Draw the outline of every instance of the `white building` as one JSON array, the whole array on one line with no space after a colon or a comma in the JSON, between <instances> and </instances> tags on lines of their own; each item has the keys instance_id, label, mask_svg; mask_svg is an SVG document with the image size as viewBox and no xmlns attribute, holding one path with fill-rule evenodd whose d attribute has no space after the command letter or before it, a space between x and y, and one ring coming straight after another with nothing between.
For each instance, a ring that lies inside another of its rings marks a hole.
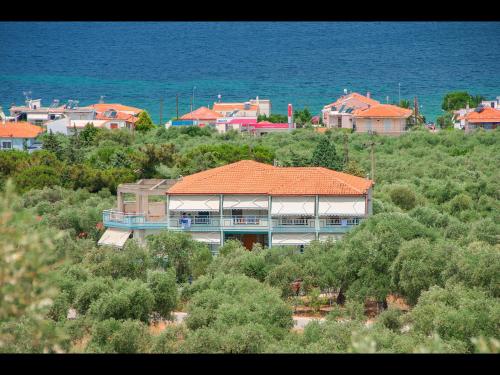
<instances>
[{"instance_id":1,"label":"white building","mask_svg":"<svg viewBox=\"0 0 500 375\"><path fill-rule=\"evenodd\" d=\"M117 198L117 208L105 211L103 215L103 223L108 229L98 243L122 247L128 238L133 237L142 242L147 235L156 233L160 230L185 231L190 233L194 239L208 244L214 254L227 239L238 239L250 250L255 242L269 247L286 245L303 246L314 240L338 239L372 213L372 181L362 178L320 167L279 167L248 160L238 162L198 173L175 180L142 180L135 184L123 184L118 187ZM125 201L125 193L135 193L135 201ZM165 200L149 202L148 196L163 196Z\"/></svg>"}]
</instances>

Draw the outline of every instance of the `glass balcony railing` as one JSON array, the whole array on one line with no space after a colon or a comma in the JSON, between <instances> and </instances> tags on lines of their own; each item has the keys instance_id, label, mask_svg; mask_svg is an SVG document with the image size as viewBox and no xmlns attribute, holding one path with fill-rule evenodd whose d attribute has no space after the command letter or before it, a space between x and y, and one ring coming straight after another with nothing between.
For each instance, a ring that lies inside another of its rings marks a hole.
<instances>
[{"instance_id":1,"label":"glass balcony railing","mask_svg":"<svg viewBox=\"0 0 500 375\"><path fill-rule=\"evenodd\" d=\"M188 216L172 216L167 220L166 216L155 216L138 213L127 213L111 210L107 210L103 212L103 221L105 226L112 227L121 227L133 229L162 228L168 228L176 230L186 230L190 231L203 230L245 229L266 230L270 230L278 232L313 232L342 233L361 223L362 218L355 218L321 217L317 220L313 218L274 217L270 220L268 216L247 215L235 216L208 216L204 215Z\"/></svg>"}]
</instances>

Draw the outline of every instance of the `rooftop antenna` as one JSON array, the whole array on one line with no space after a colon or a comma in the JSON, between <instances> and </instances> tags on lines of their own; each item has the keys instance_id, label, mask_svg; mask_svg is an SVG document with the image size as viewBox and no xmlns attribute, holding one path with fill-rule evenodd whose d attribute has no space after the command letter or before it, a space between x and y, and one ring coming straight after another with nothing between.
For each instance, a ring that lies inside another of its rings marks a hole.
<instances>
[{"instance_id":1,"label":"rooftop antenna","mask_svg":"<svg viewBox=\"0 0 500 375\"><path fill-rule=\"evenodd\" d=\"M31 99L31 94L32 94L31 90L29 91L23 91L23 95L25 96L25 100L28 101L32 100Z\"/></svg>"},{"instance_id":2,"label":"rooftop antenna","mask_svg":"<svg viewBox=\"0 0 500 375\"><path fill-rule=\"evenodd\" d=\"M217 96L219 104L221 101L221 94L219 94Z\"/></svg>"}]
</instances>

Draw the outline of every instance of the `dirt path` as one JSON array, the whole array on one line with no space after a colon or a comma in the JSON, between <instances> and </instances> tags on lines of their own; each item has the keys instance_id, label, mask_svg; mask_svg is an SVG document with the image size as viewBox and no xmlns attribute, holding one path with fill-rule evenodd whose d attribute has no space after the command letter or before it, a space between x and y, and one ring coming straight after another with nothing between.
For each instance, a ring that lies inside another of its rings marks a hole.
<instances>
[{"instance_id":1,"label":"dirt path","mask_svg":"<svg viewBox=\"0 0 500 375\"><path fill-rule=\"evenodd\" d=\"M293 316L294 324L294 328L297 328L302 329L309 323L314 320L321 322L322 322L326 319L322 318L308 317L299 316ZM186 318L187 314L186 312L173 312L173 316L175 317L175 323L179 324L182 323L185 318Z\"/></svg>"}]
</instances>

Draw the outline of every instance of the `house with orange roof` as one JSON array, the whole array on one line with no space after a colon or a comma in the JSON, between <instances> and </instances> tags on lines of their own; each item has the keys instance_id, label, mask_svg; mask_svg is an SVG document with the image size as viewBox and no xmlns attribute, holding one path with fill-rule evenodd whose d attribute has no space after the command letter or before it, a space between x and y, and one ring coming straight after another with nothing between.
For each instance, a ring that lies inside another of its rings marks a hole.
<instances>
[{"instance_id":1,"label":"house with orange roof","mask_svg":"<svg viewBox=\"0 0 500 375\"><path fill-rule=\"evenodd\" d=\"M208 244L214 253L229 239L239 239L249 250L256 242L268 247L279 246L303 246L315 240L324 241L330 239L335 240L340 238L372 213L372 192L373 184L371 180L320 167L280 167L249 160L242 161L200 172L174 180L151 181L142 180L137 183L135 202L124 202L121 192L126 192L123 185L118 187L118 208L104 211L103 222L108 232L100 243L121 246L130 237L143 241L147 235L164 229L190 233L195 240ZM148 200L148 195L164 194L166 201L153 209ZM147 190L141 184L151 186ZM114 242L113 238L121 238Z\"/></svg>"},{"instance_id":2,"label":"house with orange roof","mask_svg":"<svg viewBox=\"0 0 500 375\"><path fill-rule=\"evenodd\" d=\"M399 135L406 132L406 127L407 119L411 116L413 112L412 110L389 104L380 104L361 109L359 109L353 112L353 129L355 132L366 133L373 133L388 135Z\"/></svg>"},{"instance_id":3,"label":"house with orange roof","mask_svg":"<svg viewBox=\"0 0 500 375\"><path fill-rule=\"evenodd\" d=\"M244 118L253 117L257 118L260 115L264 115L269 116L271 113L271 101L268 99L260 99L257 95L257 97L246 102L214 102L212 110L221 114L225 117L235 118L236 117L246 117Z\"/></svg>"},{"instance_id":4,"label":"house with orange roof","mask_svg":"<svg viewBox=\"0 0 500 375\"><path fill-rule=\"evenodd\" d=\"M0 122L0 150L25 150L30 151L38 148L36 145L36 138L43 132L42 128L27 122Z\"/></svg>"},{"instance_id":5,"label":"house with orange roof","mask_svg":"<svg viewBox=\"0 0 500 375\"><path fill-rule=\"evenodd\" d=\"M103 114L111 111L137 116L144 110L139 108L124 105L117 103L98 103L90 106L92 108L99 114Z\"/></svg>"},{"instance_id":6,"label":"house with orange roof","mask_svg":"<svg viewBox=\"0 0 500 375\"><path fill-rule=\"evenodd\" d=\"M465 132L470 132L476 129L481 128L487 130L493 130L497 128L500 124L500 109L489 107L480 106L473 111L468 113L464 116L465 120Z\"/></svg>"},{"instance_id":7,"label":"house with orange roof","mask_svg":"<svg viewBox=\"0 0 500 375\"><path fill-rule=\"evenodd\" d=\"M353 113L355 110L368 108L372 106L381 104L376 100L372 99L369 91L366 96L353 92L343 96L334 102L325 106L322 111L322 118L324 126L331 128L340 128L353 129Z\"/></svg>"},{"instance_id":8,"label":"house with orange roof","mask_svg":"<svg viewBox=\"0 0 500 375\"><path fill-rule=\"evenodd\" d=\"M184 121L192 121L192 125L203 126L210 125L214 127L218 119L223 117L223 115L210 109L203 106L193 111L183 115L180 119Z\"/></svg>"},{"instance_id":9,"label":"house with orange roof","mask_svg":"<svg viewBox=\"0 0 500 375\"><path fill-rule=\"evenodd\" d=\"M126 129L132 131L135 129L135 125L138 120L138 115L144 110L116 103L98 103L87 107L92 109L93 117L82 119L71 116L63 115L58 118L44 123L48 131L69 135L81 130L89 123L98 128L115 129Z\"/></svg>"}]
</instances>

